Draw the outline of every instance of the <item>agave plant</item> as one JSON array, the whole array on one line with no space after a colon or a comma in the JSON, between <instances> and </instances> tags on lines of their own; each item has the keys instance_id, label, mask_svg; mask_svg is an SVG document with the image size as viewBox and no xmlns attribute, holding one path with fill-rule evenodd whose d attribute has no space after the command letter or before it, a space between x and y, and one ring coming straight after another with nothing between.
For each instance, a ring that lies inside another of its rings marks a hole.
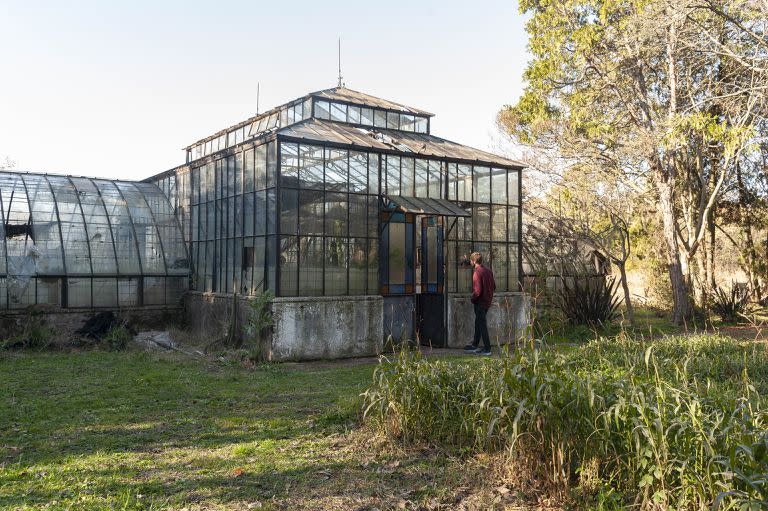
<instances>
[{"instance_id":1,"label":"agave plant","mask_svg":"<svg viewBox=\"0 0 768 511\"><path fill-rule=\"evenodd\" d=\"M749 311L749 296L737 286L732 284L729 291L725 291L722 287L715 287L712 297L711 310L717 314L725 322L736 322L740 319L744 318Z\"/></svg>"},{"instance_id":2,"label":"agave plant","mask_svg":"<svg viewBox=\"0 0 768 511\"><path fill-rule=\"evenodd\" d=\"M556 292L553 297L554 304L560 309L571 324L596 325L611 321L615 317L620 298L616 296L617 281L613 279L593 278L586 277L582 279L576 277L572 283L563 280L563 287Z\"/></svg>"}]
</instances>

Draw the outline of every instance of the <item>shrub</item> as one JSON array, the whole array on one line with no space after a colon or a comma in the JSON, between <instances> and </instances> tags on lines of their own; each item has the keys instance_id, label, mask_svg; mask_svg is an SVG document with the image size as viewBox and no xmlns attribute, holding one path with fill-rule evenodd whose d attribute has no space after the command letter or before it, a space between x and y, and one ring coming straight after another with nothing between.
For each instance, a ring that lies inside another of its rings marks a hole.
<instances>
[{"instance_id":1,"label":"shrub","mask_svg":"<svg viewBox=\"0 0 768 511\"><path fill-rule=\"evenodd\" d=\"M0 341L0 349L11 349L15 348L22 349L44 349L50 346L53 340L54 334L54 330L46 324L41 314L35 311L30 311L25 318L21 321L19 333Z\"/></svg>"},{"instance_id":2,"label":"shrub","mask_svg":"<svg viewBox=\"0 0 768 511\"><path fill-rule=\"evenodd\" d=\"M651 343L636 339L596 340L568 352L517 350L510 355L469 365L461 362L422 359L418 354L403 353L393 362L384 362L375 370L373 386L365 393L365 420L394 439L409 442L426 442L450 448L494 451L507 449L517 468L557 489L580 487L585 505L619 508L611 503L618 499L625 505L638 504L637 509L757 509L768 505L768 456L768 413L764 396L768 391L768 353L764 348L723 337L671 338Z\"/></svg>"},{"instance_id":3,"label":"shrub","mask_svg":"<svg viewBox=\"0 0 768 511\"><path fill-rule=\"evenodd\" d=\"M265 348L264 350L265 334L267 329L271 327L273 323L273 317L270 305L275 295L270 291L260 292L255 298L249 300L249 310L247 319L244 328L244 332L247 339L247 348L250 354L250 359L255 362L265 361L267 355Z\"/></svg>"},{"instance_id":4,"label":"shrub","mask_svg":"<svg viewBox=\"0 0 768 511\"><path fill-rule=\"evenodd\" d=\"M715 288L712 296L711 309L725 322L735 322L744 318L749 311L749 297L747 293L741 291L737 286L732 284L728 292L719 286Z\"/></svg>"},{"instance_id":5,"label":"shrub","mask_svg":"<svg viewBox=\"0 0 768 511\"><path fill-rule=\"evenodd\" d=\"M124 351L133 337L132 333L124 323L121 323L111 328L103 337L102 341L109 350L114 351Z\"/></svg>"},{"instance_id":6,"label":"shrub","mask_svg":"<svg viewBox=\"0 0 768 511\"><path fill-rule=\"evenodd\" d=\"M616 295L617 281L612 279L608 280L602 278L576 277L571 284L566 280L562 281L563 287L555 292L553 296L553 302L562 312L569 323L577 325L597 325L611 321L615 316L619 303L619 299Z\"/></svg>"}]
</instances>

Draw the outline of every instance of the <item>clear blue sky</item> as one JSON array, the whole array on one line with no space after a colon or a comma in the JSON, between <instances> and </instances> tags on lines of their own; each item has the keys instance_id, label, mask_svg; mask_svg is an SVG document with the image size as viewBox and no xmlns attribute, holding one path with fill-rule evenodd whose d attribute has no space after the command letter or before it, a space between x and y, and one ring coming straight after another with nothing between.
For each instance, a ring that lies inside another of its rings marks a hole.
<instances>
[{"instance_id":1,"label":"clear blue sky","mask_svg":"<svg viewBox=\"0 0 768 511\"><path fill-rule=\"evenodd\" d=\"M134 1L128 2L0 0L0 161L6 156L17 162L17 169L120 178L142 178L183 163L182 147L256 113L256 83L261 82L261 111L313 91L335 86L337 73L337 38L341 36L343 74L348 87L434 112L433 134L483 149L491 149L495 115L503 104L515 102L521 92L527 40L515 1L298 1L186 2Z\"/></svg>"}]
</instances>

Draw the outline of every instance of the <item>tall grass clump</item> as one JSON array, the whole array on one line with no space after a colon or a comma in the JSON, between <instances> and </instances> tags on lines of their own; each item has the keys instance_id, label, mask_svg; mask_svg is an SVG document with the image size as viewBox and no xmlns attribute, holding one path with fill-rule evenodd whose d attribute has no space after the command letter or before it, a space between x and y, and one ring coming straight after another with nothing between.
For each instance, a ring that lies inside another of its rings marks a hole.
<instances>
[{"instance_id":1,"label":"tall grass clump","mask_svg":"<svg viewBox=\"0 0 768 511\"><path fill-rule=\"evenodd\" d=\"M768 505L768 415L765 396L768 391L768 354L765 346L721 337L673 337L650 342L626 338L597 340L569 352L521 349L499 359L465 362L422 359L418 354L403 353L395 360L382 362L375 372L373 385L365 394L365 419L394 439L406 442L424 442L449 448L509 452L511 462L551 488L567 490L592 508L609 494L635 509L765 509Z\"/></svg>"}]
</instances>

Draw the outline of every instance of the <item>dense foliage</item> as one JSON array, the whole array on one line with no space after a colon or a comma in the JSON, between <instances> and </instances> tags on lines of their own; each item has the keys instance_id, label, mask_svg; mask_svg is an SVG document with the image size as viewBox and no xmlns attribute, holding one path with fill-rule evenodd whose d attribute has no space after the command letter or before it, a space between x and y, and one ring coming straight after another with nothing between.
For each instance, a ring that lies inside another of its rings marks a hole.
<instances>
[{"instance_id":1,"label":"dense foliage","mask_svg":"<svg viewBox=\"0 0 768 511\"><path fill-rule=\"evenodd\" d=\"M375 373L373 386L366 392L366 419L395 439L477 450L510 450L510 461L555 488L570 489L583 500L604 503L610 494L616 507L635 502L642 509L761 509L768 505L768 413L764 396L768 391L768 354L764 346L715 337L670 338L649 344L634 339L598 340L570 352L521 350L500 358L472 364L422 359L416 354L402 353L396 361L382 363Z\"/></svg>"}]
</instances>

